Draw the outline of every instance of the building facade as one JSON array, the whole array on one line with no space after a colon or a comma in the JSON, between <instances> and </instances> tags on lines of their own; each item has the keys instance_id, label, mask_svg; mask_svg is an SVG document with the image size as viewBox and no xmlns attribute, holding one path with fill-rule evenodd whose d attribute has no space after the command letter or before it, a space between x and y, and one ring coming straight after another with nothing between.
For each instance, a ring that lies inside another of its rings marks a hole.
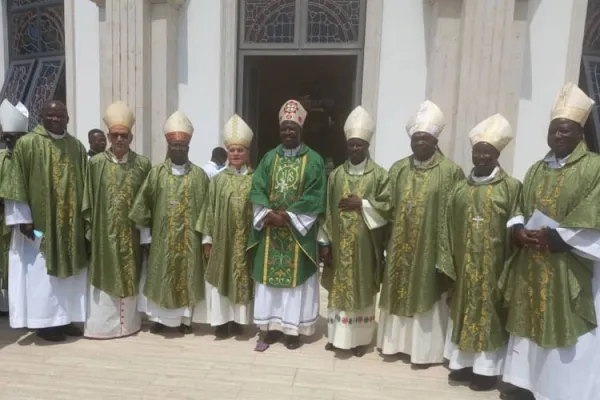
<instances>
[{"instance_id":1,"label":"building facade","mask_svg":"<svg viewBox=\"0 0 600 400\"><path fill-rule=\"evenodd\" d=\"M375 160L386 167L411 152L404 123L426 97L437 103L446 114L447 126L439 141L442 151L466 169L470 168L469 130L479 121L499 111L512 122L516 138L501 156L503 167L521 179L529 166L547 152L546 137L551 106L563 82L578 82L597 98L595 70L600 61L595 51L600 22L598 0L584 0L58 0L9 0L1 3L4 29L0 31L0 76L4 75L3 96L16 79L11 79L17 64L33 63L28 92L20 97L36 110L43 95L33 94L44 66L62 64L53 74L59 76L44 95L64 96L70 110L70 129L85 143L88 130L100 126L104 108L114 100L125 100L136 112L134 149L158 161L164 159L166 145L161 128L166 117L179 108L190 116L196 131L190 147L190 160L203 165L210 157L212 148L221 144L220 132L224 123L235 111L244 117L256 132L252 152L256 159L277 141L277 111L287 98L299 98L309 110L305 140L333 164L341 163L345 152L342 129L344 120L354 106L361 104L377 118L377 133L370 149ZM40 40L35 52L18 54L19 19L15 12L36 13ZM42 34L49 5L63 8L63 41L57 45ZM588 128L590 145L595 146L594 122L600 126L597 112Z\"/></svg>"}]
</instances>

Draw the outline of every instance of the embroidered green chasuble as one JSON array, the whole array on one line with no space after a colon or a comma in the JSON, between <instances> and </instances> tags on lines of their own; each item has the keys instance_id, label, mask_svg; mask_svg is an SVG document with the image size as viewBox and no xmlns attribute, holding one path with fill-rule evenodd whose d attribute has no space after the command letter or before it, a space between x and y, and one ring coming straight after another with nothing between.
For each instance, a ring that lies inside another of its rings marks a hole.
<instances>
[{"instance_id":1,"label":"embroidered green chasuble","mask_svg":"<svg viewBox=\"0 0 600 400\"><path fill-rule=\"evenodd\" d=\"M450 313L453 323L452 342L458 345L459 349L466 352L491 352L500 349L507 343L508 335L505 329L506 311L502 303L502 296L498 287L499 278L512 251L511 229L506 228L507 222L520 209L521 191L521 183L500 169L494 178L487 182L478 183L470 179L460 182L456 185L449 198L445 224L440 229L440 238L437 267L455 283Z\"/></svg>"},{"instance_id":2,"label":"embroidered green chasuble","mask_svg":"<svg viewBox=\"0 0 600 400\"><path fill-rule=\"evenodd\" d=\"M42 126L38 124L30 134L25 135L18 140L12 156L14 165L13 176L9 184L2 185L0 197L28 204L30 208L35 229L42 232L44 236L39 249L45 255L47 274L60 278L65 278L76 275L88 266L88 259L83 220L81 212L87 161L87 153L80 141L67 133L60 139L52 139Z\"/></svg>"},{"instance_id":3,"label":"embroidered green chasuble","mask_svg":"<svg viewBox=\"0 0 600 400\"><path fill-rule=\"evenodd\" d=\"M232 304L240 304L247 305L252 299L252 291L251 270L246 251L247 244L253 219L252 206L247 199L251 187L253 170L248 170L246 175L239 175L230 169L226 169L210 181L207 200L201 216L196 225L196 230L212 238L212 248L210 258L207 264L205 278L208 283L216 288L222 296L227 297Z\"/></svg>"},{"instance_id":4,"label":"embroidered green chasuble","mask_svg":"<svg viewBox=\"0 0 600 400\"><path fill-rule=\"evenodd\" d=\"M6 225L5 220L4 205L3 200L0 200L2 202L2 206L0 210L0 280L2 283L1 289L8 289L8 262L11 234L12 233L11 228ZM7 183L13 179L13 174L11 170L13 158L11 153L6 150L2 150L0 153L0 185Z\"/></svg>"},{"instance_id":5,"label":"embroidered green chasuble","mask_svg":"<svg viewBox=\"0 0 600 400\"><path fill-rule=\"evenodd\" d=\"M201 235L194 229L201 212L208 190L209 179L201 168L189 162L185 166L185 173L181 175L173 175L171 160L167 161L152 167L133 204L130 216L137 226L151 228L152 242L150 249L144 295L160 307L171 309L175 309L187 306L192 307L204 299L204 260L201 244Z\"/></svg>"},{"instance_id":6,"label":"embroidered green chasuble","mask_svg":"<svg viewBox=\"0 0 600 400\"><path fill-rule=\"evenodd\" d=\"M509 309L507 329L511 334L529 339L541 347L548 348L568 347L576 343L578 337L594 329L597 325L592 292L593 262L572 252L562 253L552 253L525 248L518 250L508 263L500 283ZM526 222L536 209L560 223L560 227L575 229L600 229L600 156L589 152L585 143L581 142L562 168L552 169L543 160L536 163L528 170L523 185L523 215Z\"/></svg>"},{"instance_id":7,"label":"embroidered green chasuble","mask_svg":"<svg viewBox=\"0 0 600 400\"><path fill-rule=\"evenodd\" d=\"M106 151L89 159L83 203L83 214L86 224L86 238L92 243L92 255L88 273L90 284L114 297L123 298L137 295L141 265L140 236L135 224L129 218L129 213L136 195L151 168L150 159L129 151L126 163L118 164L110 151Z\"/></svg>"},{"instance_id":8,"label":"embroidered green chasuble","mask_svg":"<svg viewBox=\"0 0 600 400\"><path fill-rule=\"evenodd\" d=\"M322 284L329 292L327 307L348 312L358 312L372 305L375 296L379 291L383 266L384 236L384 227L369 229L360 210L356 211L341 211L338 206L339 201L353 194L368 202L383 219L389 218L390 200L389 181L387 171L369 159L362 175L350 175L347 162L335 169L329 176L327 199L327 207L324 228L331 240L332 262L331 268L327 267L323 270Z\"/></svg>"},{"instance_id":9,"label":"embroidered green chasuble","mask_svg":"<svg viewBox=\"0 0 600 400\"><path fill-rule=\"evenodd\" d=\"M307 146L302 145L294 158L286 156L281 145L265 154L253 176L249 199L252 204L275 210L285 210L293 213L319 215L324 213L326 200L326 181L324 163L322 157ZM285 228L266 227L260 230L252 229L248 244L253 264L252 277L255 281L272 287L291 288L300 285L317 271L317 245L316 238L318 226L315 222L304 237L291 225Z\"/></svg>"},{"instance_id":10,"label":"embroidered green chasuble","mask_svg":"<svg viewBox=\"0 0 600 400\"><path fill-rule=\"evenodd\" d=\"M416 166L412 155L397 162L390 168L389 177L391 186L392 222L380 299L380 307L395 315L409 317L429 311L440 298L445 289L440 285L438 273L436 269L439 229L439 221L444 221L448 196L456 183L465 178L462 169L440 153L436 153L426 165Z\"/></svg>"}]
</instances>

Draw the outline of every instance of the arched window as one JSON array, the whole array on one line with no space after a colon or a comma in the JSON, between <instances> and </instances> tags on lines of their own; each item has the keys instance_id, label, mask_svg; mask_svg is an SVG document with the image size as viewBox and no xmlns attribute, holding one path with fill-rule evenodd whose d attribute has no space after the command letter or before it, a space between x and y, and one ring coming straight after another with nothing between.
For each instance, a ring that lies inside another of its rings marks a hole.
<instances>
[{"instance_id":1,"label":"arched window","mask_svg":"<svg viewBox=\"0 0 600 400\"><path fill-rule=\"evenodd\" d=\"M22 102L30 111L30 128L38 123L40 109L45 102L51 99L65 100L65 69L64 4L63 0L6 0L6 13L9 64L0 96L1 100L5 98L13 103Z\"/></svg>"}]
</instances>

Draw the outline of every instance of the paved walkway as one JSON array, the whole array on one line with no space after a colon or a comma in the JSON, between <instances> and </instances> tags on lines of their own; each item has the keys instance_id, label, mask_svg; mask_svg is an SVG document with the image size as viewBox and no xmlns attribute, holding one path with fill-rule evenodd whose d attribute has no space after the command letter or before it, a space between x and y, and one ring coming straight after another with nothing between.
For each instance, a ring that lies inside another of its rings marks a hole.
<instances>
[{"instance_id":1,"label":"paved walkway","mask_svg":"<svg viewBox=\"0 0 600 400\"><path fill-rule=\"evenodd\" d=\"M326 322L321 318L317 337L294 352L288 351L280 343L261 354L252 351L256 340L251 333L239 339L215 341L211 330L206 327L195 327L195 334L184 337L174 333L161 336L143 332L133 337L118 340L96 341L82 339L61 344L48 344L23 330L11 330L5 318L0 323L0 400L138 400L229 399L292 400L419 400L498 399L498 392L475 393L464 387L453 387L447 384L447 370L441 366L419 371L411 370L411 366L396 358L384 359L373 349L361 359L324 351ZM323 311L327 298L323 296Z\"/></svg>"}]
</instances>

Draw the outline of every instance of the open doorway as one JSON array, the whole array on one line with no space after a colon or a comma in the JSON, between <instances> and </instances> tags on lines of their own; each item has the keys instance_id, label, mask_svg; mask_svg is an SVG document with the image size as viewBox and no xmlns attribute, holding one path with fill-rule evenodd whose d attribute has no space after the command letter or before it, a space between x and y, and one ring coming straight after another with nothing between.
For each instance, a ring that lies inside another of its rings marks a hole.
<instances>
[{"instance_id":1,"label":"open doorway","mask_svg":"<svg viewBox=\"0 0 600 400\"><path fill-rule=\"evenodd\" d=\"M299 100L307 110L308 114L304 129L304 142L324 158L329 169L343 163L346 157L346 148L343 127L346 118L358 102L359 97L357 80L359 63L358 55L288 56L243 56L243 81L240 87L242 117L246 120L255 133L251 151L253 165L256 166L264 154L279 144L278 111L285 101L293 98Z\"/></svg>"}]
</instances>

